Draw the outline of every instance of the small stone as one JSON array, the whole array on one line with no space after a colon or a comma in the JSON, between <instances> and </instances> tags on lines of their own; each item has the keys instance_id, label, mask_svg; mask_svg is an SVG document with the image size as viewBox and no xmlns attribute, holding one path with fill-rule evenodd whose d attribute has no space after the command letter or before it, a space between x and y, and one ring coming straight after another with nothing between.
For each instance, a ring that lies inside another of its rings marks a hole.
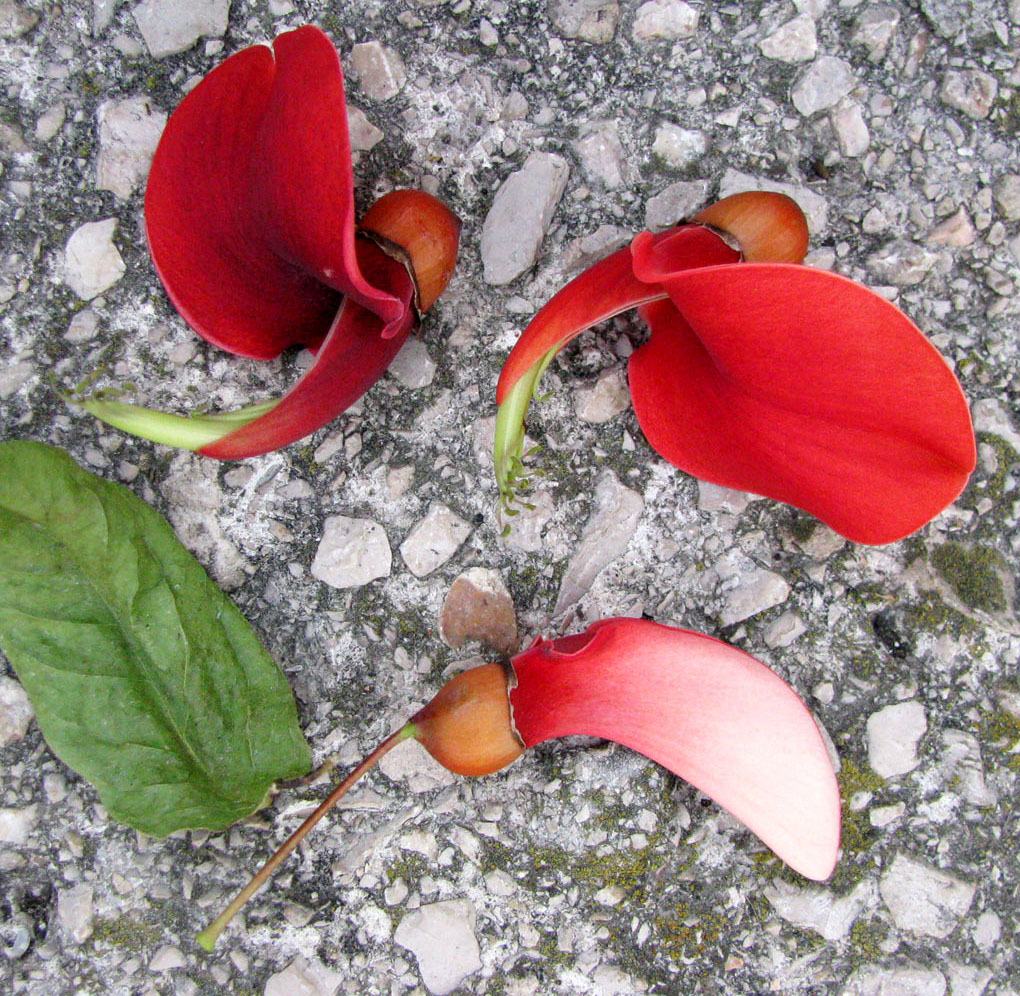
<instances>
[{"instance_id":1,"label":"small stone","mask_svg":"<svg viewBox=\"0 0 1020 996\"><path fill-rule=\"evenodd\" d=\"M679 168L694 163L708 151L709 145L708 136L700 130L686 129L666 121L656 129L653 152L671 166Z\"/></svg>"},{"instance_id":2,"label":"small stone","mask_svg":"<svg viewBox=\"0 0 1020 996\"><path fill-rule=\"evenodd\" d=\"M411 951L417 960L422 979L429 992L441 996L455 990L464 979L476 972L482 967L479 947L474 932L475 910L465 898L430 904L408 914L402 919L393 936L396 943Z\"/></svg>"},{"instance_id":3,"label":"small stone","mask_svg":"<svg viewBox=\"0 0 1020 996\"><path fill-rule=\"evenodd\" d=\"M602 225L593 232L578 238L568 246L564 255L564 269L571 272L585 269L632 241L633 231L613 225Z\"/></svg>"},{"instance_id":4,"label":"small stone","mask_svg":"<svg viewBox=\"0 0 1020 996\"><path fill-rule=\"evenodd\" d=\"M504 103L501 113L502 118L506 120L522 120L526 118L528 113L529 107L526 97L519 90L513 90L508 95Z\"/></svg>"},{"instance_id":5,"label":"small stone","mask_svg":"<svg viewBox=\"0 0 1020 996\"><path fill-rule=\"evenodd\" d=\"M613 367L602 372L592 387L580 389L575 396L575 409L578 419L592 424L603 424L630 408L630 394L625 374L621 368Z\"/></svg>"},{"instance_id":6,"label":"small stone","mask_svg":"<svg viewBox=\"0 0 1020 996\"><path fill-rule=\"evenodd\" d=\"M12 2L1 2L0 7L0 37L10 39L20 37L29 31L39 21L39 14L34 11L25 9Z\"/></svg>"},{"instance_id":7,"label":"small stone","mask_svg":"<svg viewBox=\"0 0 1020 996\"><path fill-rule=\"evenodd\" d=\"M1014 174L1008 174L1001 177L994 186L994 196L996 204L1002 216L1007 220L1013 221L1020 219L1020 175Z\"/></svg>"},{"instance_id":8,"label":"small stone","mask_svg":"<svg viewBox=\"0 0 1020 996\"><path fill-rule=\"evenodd\" d=\"M949 990L952 996L983 996L994 974L988 969L981 967L948 962L946 966L949 982Z\"/></svg>"},{"instance_id":9,"label":"small stone","mask_svg":"<svg viewBox=\"0 0 1020 996\"><path fill-rule=\"evenodd\" d=\"M587 175L610 188L620 187L625 182L624 173L625 155L615 122L602 122L596 126L574 144L574 148Z\"/></svg>"},{"instance_id":10,"label":"small stone","mask_svg":"<svg viewBox=\"0 0 1020 996\"><path fill-rule=\"evenodd\" d=\"M828 5L828 0L793 0L793 4L799 13L803 13L807 14L817 21L825 11Z\"/></svg>"},{"instance_id":11,"label":"small stone","mask_svg":"<svg viewBox=\"0 0 1020 996\"><path fill-rule=\"evenodd\" d=\"M494 48L499 42L499 35L490 21L486 18L482 18L479 28L478 38L481 44L488 48Z\"/></svg>"},{"instance_id":12,"label":"small stone","mask_svg":"<svg viewBox=\"0 0 1020 996\"><path fill-rule=\"evenodd\" d=\"M901 967L891 968L869 965L861 968L854 972L840 991L840 996L946 996L946 979L939 971L913 967Z\"/></svg>"},{"instance_id":13,"label":"small stone","mask_svg":"<svg viewBox=\"0 0 1020 996\"><path fill-rule=\"evenodd\" d=\"M891 778L908 773L918 766L917 746L927 729L927 722L923 706L918 700L910 700L885 707L869 716L867 723L867 744L870 767L883 778Z\"/></svg>"},{"instance_id":14,"label":"small stone","mask_svg":"<svg viewBox=\"0 0 1020 996\"><path fill-rule=\"evenodd\" d=\"M12 678L4 676L0 678L0 745L6 745L22 738L35 714L27 694L19 682Z\"/></svg>"},{"instance_id":15,"label":"small stone","mask_svg":"<svg viewBox=\"0 0 1020 996\"><path fill-rule=\"evenodd\" d=\"M7 155L28 152L30 147L25 141L20 128L16 125L0 122L0 153Z\"/></svg>"},{"instance_id":16,"label":"small stone","mask_svg":"<svg viewBox=\"0 0 1020 996\"><path fill-rule=\"evenodd\" d=\"M986 954L990 953L1000 941L1002 930L1002 922L1000 917L992 911L985 911L978 918L972 931L972 937L976 946Z\"/></svg>"},{"instance_id":17,"label":"small stone","mask_svg":"<svg viewBox=\"0 0 1020 996\"><path fill-rule=\"evenodd\" d=\"M976 891L976 886L956 878L899 852L879 882L881 896L899 929L940 939L949 936L969 909Z\"/></svg>"},{"instance_id":18,"label":"small stone","mask_svg":"<svg viewBox=\"0 0 1020 996\"><path fill-rule=\"evenodd\" d=\"M1020 453L1020 433L1014 425L1009 413L998 398L983 398L974 402L972 409L974 427L977 432L986 432L999 436Z\"/></svg>"},{"instance_id":19,"label":"small stone","mask_svg":"<svg viewBox=\"0 0 1020 996\"><path fill-rule=\"evenodd\" d=\"M544 489L529 493L524 497L530 507L520 507L518 515L507 519L511 532L502 540L506 545L523 552L535 553L545 549L544 530L555 512L556 504L549 491Z\"/></svg>"},{"instance_id":20,"label":"small stone","mask_svg":"<svg viewBox=\"0 0 1020 996\"><path fill-rule=\"evenodd\" d=\"M732 489L706 481L698 480L698 508L702 511L712 513L722 511L734 515L739 515L758 497L749 493Z\"/></svg>"},{"instance_id":21,"label":"small stone","mask_svg":"<svg viewBox=\"0 0 1020 996\"><path fill-rule=\"evenodd\" d=\"M788 647L807 631L807 627L802 618L794 612L788 610L767 628L765 635L765 642L770 648Z\"/></svg>"},{"instance_id":22,"label":"small stone","mask_svg":"<svg viewBox=\"0 0 1020 996\"><path fill-rule=\"evenodd\" d=\"M269 977L265 985L264 996L336 996L344 976L332 970L316 959L299 957L282 971Z\"/></svg>"},{"instance_id":23,"label":"small stone","mask_svg":"<svg viewBox=\"0 0 1020 996\"><path fill-rule=\"evenodd\" d=\"M0 808L0 843L19 845L24 844L37 823L38 815L38 806L33 805L22 808Z\"/></svg>"},{"instance_id":24,"label":"small stone","mask_svg":"<svg viewBox=\"0 0 1020 996\"><path fill-rule=\"evenodd\" d=\"M483 223L480 247L486 283L502 285L509 283L531 266L537 258L541 244L566 185L569 171L566 161L553 153L535 152L529 156L521 170L512 173L499 188Z\"/></svg>"},{"instance_id":25,"label":"small stone","mask_svg":"<svg viewBox=\"0 0 1020 996\"><path fill-rule=\"evenodd\" d=\"M384 529L380 524L371 520L336 516L326 518L323 536L317 549L311 568L312 575L332 587L340 589L359 587L390 574L392 557L390 546Z\"/></svg>"},{"instance_id":26,"label":"small stone","mask_svg":"<svg viewBox=\"0 0 1020 996\"><path fill-rule=\"evenodd\" d=\"M57 914L61 926L74 944L81 945L93 934L93 889L90 885L82 884L66 889L60 889L58 893Z\"/></svg>"},{"instance_id":27,"label":"small stone","mask_svg":"<svg viewBox=\"0 0 1020 996\"><path fill-rule=\"evenodd\" d=\"M25 361L10 365L4 369L0 369L0 400L4 400L12 396L35 375L35 367L31 362Z\"/></svg>"},{"instance_id":28,"label":"small stone","mask_svg":"<svg viewBox=\"0 0 1020 996\"><path fill-rule=\"evenodd\" d=\"M428 575L448 561L470 534L472 527L443 504L434 502L430 505L427 515L414 526L400 547L400 553L412 574L420 578Z\"/></svg>"},{"instance_id":29,"label":"small stone","mask_svg":"<svg viewBox=\"0 0 1020 996\"><path fill-rule=\"evenodd\" d=\"M371 122L362 110L349 104L347 108L348 120L348 130L352 151L369 151L384 138L384 133Z\"/></svg>"},{"instance_id":30,"label":"small stone","mask_svg":"<svg viewBox=\"0 0 1020 996\"><path fill-rule=\"evenodd\" d=\"M848 936L854 923L861 914L873 906L878 899L873 881L860 882L847 896L837 896L830 889L815 887L799 887L779 880L765 890L765 895L780 917L797 927L812 930L829 941L840 941Z\"/></svg>"},{"instance_id":31,"label":"small stone","mask_svg":"<svg viewBox=\"0 0 1020 996\"><path fill-rule=\"evenodd\" d=\"M738 585L726 593L724 606L719 620L724 627L744 620L783 603L790 594L790 588L787 582L778 574L763 569L755 568L740 576Z\"/></svg>"},{"instance_id":32,"label":"small stone","mask_svg":"<svg viewBox=\"0 0 1020 996\"><path fill-rule=\"evenodd\" d=\"M351 53L350 62L353 75L357 78L361 91L372 100L385 101L397 95L406 83L406 72L401 58L395 51L384 46L378 40L354 45Z\"/></svg>"},{"instance_id":33,"label":"small stone","mask_svg":"<svg viewBox=\"0 0 1020 996\"><path fill-rule=\"evenodd\" d=\"M416 794L433 792L438 788L443 788L456 784L457 777L433 758L417 740L411 739L404 742L385 755L378 764L379 771L392 781L404 781L409 791Z\"/></svg>"},{"instance_id":34,"label":"small stone","mask_svg":"<svg viewBox=\"0 0 1020 996\"><path fill-rule=\"evenodd\" d=\"M555 0L550 6L550 17L553 25L562 37L570 39L577 38L592 44L605 44L613 39L619 16L619 4L613 0Z\"/></svg>"},{"instance_id":35,"label":"small stone","mask_svg":"<svg viewBox=\"0 0 1020 996\"><path fill-rule=\"evenodd\" d=\"M472 568L459 576L453 583L443 605L440 621L440 636L447 645L456 650L470 640L476 640L501 653L510 654L517 650L518 642L516 615L510 594L497 572L482 568Z\"/></svg>"},{"instance_id":36,"label":"small stone","mask_svg":"<svg viewBox=\"0 0 1020 996\"><path fill-rule=\"evenodd\" d=\"M118 219L110 218L101 221L85 223L76 229L66 244L64 258L64 280L74 293L84 300L90 300L112 287L123 275L126 269L122 257L113 242L113 236Z\"/></svg>"},{"instance_id":37,"label":"small stone","mask_svg":"<svg viewBox=\"0 0 1020 996\"><path fill-rule=\"evenodd\" d=\"M947 729L941 732L941 749L938 760L938 768L944 783L963 796L969 804L979 807L991 807L997 803L997 795L988 785L985 778L980 743L974 735L960 730Z\"/></svg>"},{"instance_id":38,"label":"small stone","mask_svg":"<svg viewBox=\"0 0 1020 996\"><path fill-rule=\"evenodd\" d=\"M856 82L850 65L844 60L831 56L820 56L801 74L791 90L792 101L796 109L805 117L810 117L818 112L832 107L849 94Z\"/></svg>"},{"instance_id":39,"label":"small stone","mask_svg":"<svg viewBox=\"0 0 1020 996\"><path fill-rule=\"evenodd\" d=\"M429 386L433 381L436 370L436 363L430 358L425 344L418 337L409 337L389 366L388 371L404 387L411 390L417 390Z\"/></svg>"},{"instance_id":40,"label":"small stone","mask_svg":"<svg viewBox=\"0 0 1020 996\"><path fill-rule=\"evenodd\" d=\"M867 152L870 144L870 134L863 117L861 108L858 104L842 101L830 113L830 120L837 137L842 155L848 158L859 158Z\"/></svg>"},{"instance_id":41,"label":"small stone","mask_svg":"<svg viewBox=\"0 0 1020 996\"><path fill-rule=\"evenodd\" d=\"M413 483L415 470L413 465L391 468L386 475L387 491L391 499L395 500L407 493Z\"/></svg>"},{"instance_id":42,"label":"small stone","mask_svg":"<svg viewBox=\"0 0 1020 996\"><path fill-rule=\"evenodd\" d=\"M941 37L961 42L965 39L957 38L964 30L973 38L979 38L992 32L990 12L1000 5L978 2L974 0L921 0L919 5L921 10Z\"/></svg>"},{"instance_id":43,"label":"small stone","mask_svg":"<svg viewBox=\"0 0 1020 996\"><path fill-rule=\"evenodd\" d=\"M620 885L610 885L604 887L596 892L594 896L595 901L600 905L610 907L619 905L626 897L627 893Z\"/></svg>"},{"instance_id":44,"label":"small stone","mask_svg":"<svg viewBox=\"0 0 1020 996\"><path fill-rule=\"evenodd\" d=\"M987 73L974 69L947 72L939 92L940 99L948 106L959 110L972 119L981 120L988 117L997 95L998 86L995 78Z\"/></svg>"},{"instance_id":45,"label":"small stone","mask_svg":"<svg viewBox=\"0 0 1020 996\"><path fill-rule=\"evenodd\" d=\"M896 803L891 805L872 808L869 812L869 821L873 827L884 827L889 825L902 818L906 810L904 803Z\"/></svg>"},{"instance_id":46,"label":"small stone","mask_svg":"<svg viewBox=\"0 0 1020 996\"><path fill-rule=\"evenodd\" d=\"M605 470L599 479L595 489L593 511L563 577L554 612L558 614L577 602L589 589L597 576L604 568L624 553L636 529L644 507L643 499L638 493L623 486L611 470Z\"/></svg>"},{"instance_id":47,"label":"small stone","mask_svg":"<svg viewBox=\"0 0 1020 996\"><path fill-rule=\"evenodd\" d=\"M155 109L147 97L134 97L119 101L105 101L98 110L99 140L100 146L97 165L97 188L111 191L121 200L129 199L138 182L146 176L167 119L167 115Z\"/></svg>"},{"instance_id":48,"label":"small stone","mask_svg":"<svg viewBox=\"0 0 1020 996\"><path fill-rule=\"evenodd\" d=\"M937 254L916 243L906 240L896 240L887 244L866 259L868 268L880 282L900 286L907 286L919 283L923 280L935 264L938 258Z\"/></svg>"},{"instance_id":49,"label":"small stone","mask_svg":"<svg viewBox=\"0 0 1020 996\"><path fill-rule=\"evenodd\" d=\"M207 36L220 37L225 33L228 21L230 0L177 0L173 3L167 3L162 0L143 0L132 12L141 34L152 56L157 59L190 49L200 37Z\"/></svg>"},{"instance_id":50,"label":"small stone","mask_svg":"<svg viewBox=\"0 0 1020 996\"><path fill-rule=\"evenodd\" d=\"M645 225L649 230L658 231L668 228L694 216L707 202L709 186L706 180L680 181L668 186L647 201L645 211Z\"/></svg>"},{"instance_id":51,"label":"small stone","mask_svg":"<svg viewBox=\"0 0 1020 996\"><path fill-rule=\"evenodd\" d=\"M699 15L696 9L682 0L651 0L638 7L632 30L632 38L638 42L653 41L657 39L674 40L688 38L694 35L697 30Z\"/></svg>"},{"instance_id":52,"label":"small stone","mask_svg":"<svg viewBox=\"0 0 1020 996\"><path fill-rule=\"evenodd\" d=\"M857 19L851 38L852 43L864 46L867 50L869 61L879 62L885 55L899 22L900 14L896 8L887 4L879 3L869 4Z\"/></svg>"},{"instance_id":53,"label":"small stone","mask_svg":"<svg viewBox=\"0 0 1020 996\"><path fill-rule=\"evenodd\" d=\"M58 102L53 105L37 119L35 133L36 141L47 142L55 136L63 126L66 116L66 108L64 102Z\"/></svg>"},{"instance_id":54,"label":"small stone","mask_svg":"<svg viewBox=\"0 0 1020 996\"><path fill-rule=\"evenodd\" d=\"M764 56L791 64L807 61L815 57L817 50L817 38L814 20L807 14L800 14L781 26L760 42L759 46Z\"/></svg>"},{"instance_id":55,"label":"small stone","mask_svg":"<svg viewBox=\"0 0 1020 996\"><path fill-rule=\"evenodd\" d=\"M965 209L961 206L955 213L931 229L926 236L926 242L960 248L972 245L976 237L976 231Z\"/></svg>"}]
</instances>

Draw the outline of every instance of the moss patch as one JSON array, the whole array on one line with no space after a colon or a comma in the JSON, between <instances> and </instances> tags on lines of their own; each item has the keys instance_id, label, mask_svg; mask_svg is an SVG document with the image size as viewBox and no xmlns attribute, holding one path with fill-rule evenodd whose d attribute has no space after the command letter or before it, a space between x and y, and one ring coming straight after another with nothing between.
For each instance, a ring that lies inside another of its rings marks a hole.
<instances>
[{"instance_id":1,"label":"moss patch","mask_svg":"<svg viewBox=\"0 0 1020 996\"><path fill-rule=\"evenodd\" d=\"M160 943L164 936L163 931L154 926L134 919L127 915L115 918L99 918L94 923L92 938L94 943L105 943L135 953L142 953Z\"/></svg>"},{"instance_id":2,"label":"moss patch","mask_svg":"<svg viewBox=\"0 0 1020 996\"><path fill-rule=\"evenodd\" d=\"M1006 594L1000 573L1006 566L997 552L991 548L980 546L970 549L958 543L950 542L938 547L932 554L932 563L966 605L971 608L991 612L1004 610L1007 606Z\"/></svg>"}]
</instances>

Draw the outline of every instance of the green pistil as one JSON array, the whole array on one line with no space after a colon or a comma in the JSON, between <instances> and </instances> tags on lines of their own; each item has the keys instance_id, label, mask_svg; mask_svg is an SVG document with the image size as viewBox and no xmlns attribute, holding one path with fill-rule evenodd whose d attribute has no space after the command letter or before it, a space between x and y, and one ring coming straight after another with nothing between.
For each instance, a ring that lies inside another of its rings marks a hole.
<instances>
[{"instance_id":1,"label":"green pistil","mask_svg":"<svg viewBox=\"0 0 1020 996\"><path fill-rule=\"evenodd\" d=\"M500 497L500 510L506 517L519 514L519 509L513 506L532 507L521 497L530 487L531 474L525 464L525 459L536 451L524 452L525 420L532 398L537 398L536 389L542 375L558 351L559 346L545 354L522 375L498 408L496 420L494 447L494 466ZM503 532L510 531L508 525Z\"/></svg>"}]
</instances>

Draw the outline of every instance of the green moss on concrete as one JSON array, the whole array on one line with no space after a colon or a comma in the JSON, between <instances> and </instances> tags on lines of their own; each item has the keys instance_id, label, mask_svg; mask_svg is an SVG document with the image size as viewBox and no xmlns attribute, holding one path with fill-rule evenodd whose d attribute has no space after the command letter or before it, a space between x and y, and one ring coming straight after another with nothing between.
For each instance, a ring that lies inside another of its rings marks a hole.
<instances>
[{"instance_id":1,"label":"green moss on concrete","mask_svg":"<svg viewBox=\"0 0 1020 996\"><path fill-rule=\"evenodd\" d=\"M727 919L723 914L713 911L693 911L685 904L680 904L668 914L656 919L654 936L661 951L678 964L695 959L700 959L722 940L728 925Z\"/></svg>"},{"instance_id":2,"label":"green moss on concrete","mask_svg":"<svg viewBox=\"0 0 1020 996\"><path fill-rule=\"evenodd\" d=\"M125 915L114 918L97 918L94 923L92 937L93 943L100 944L104 943L130 952L137 955L142 955L161 942L165 936L163 930Z\"/></svg>"},{"instance_id":3,"label":"green moss on concrete","mask_svg":"<svg viewBox=\"0 0 1020 996\"><path fill-rule=\"evenodd\" d=\"M989 547L980 546L969 548L954 542L948 542L935 549L931 557L933 565L968 607L986 612L1003 611L1007 606L1007 597L1000 572L1008 570L1000 555Z\"/></svg>"},{"instance_id":4,"label":"green moss on concrete","mask_svg":"<svg viewBox=\"0 0 1020 996\"><path fill-rule=\"evenodd\" d=\"M874 919L858 920L851 929L849 937L849 951L852 964L856 967L862 964L879 962L886 956L881 946L888 934L888 928L880 920Z\"/></svg>"}]
</instances>

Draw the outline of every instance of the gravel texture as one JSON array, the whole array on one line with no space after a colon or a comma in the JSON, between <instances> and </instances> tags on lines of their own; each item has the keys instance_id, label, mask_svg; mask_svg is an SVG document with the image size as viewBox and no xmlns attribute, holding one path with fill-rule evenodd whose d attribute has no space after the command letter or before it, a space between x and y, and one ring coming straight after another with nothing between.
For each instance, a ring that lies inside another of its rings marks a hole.
<instances>
[{"instance_id":1,"label":"gravel texture","mask_svg":"<svg viewBox=\"0 0 1020 996\"><path fill-rule=\"evenodd\" d=\"M439 615L454 579L474 567L494 572L515 604L521 639L572 632L605 615L642 614L725 638L776 668L809 703L840 757L845 846L833 879L816 886L786 870L731 818L671 775L623 748L580 739L540 746L503 773L472 781L448 775L413 743L402 745L309 840L208 956L192 937L325 793L325 784L283 791L268 810L226 832L147 839L107 819L92 788L52 757L9 670L0 685L0 991L17 996L453 994L480 996L805 993L814 996L1016 996L1020 991L1017 793L1020 774L1020 629L1015 610L1019 533L1020 2L970 0L745 2L499 0L3 0L0 4L0 410L4 436L50 441L155 505L251 620L290 679L315 757L353 765L481 649L443 643ZM509 537L500 536L490 453L495 383L503 358L532 313L569 277L646 225L667 226L720 194L754 186L791 191L810 217L813 262L870 285L905 309L955 366L974 408L980 463L966 494L918 535L884 548L854 546L799 511L697 482L661 461L645 442L619 382L642 328L627 316L580 337L551 367L528 427L547 475ZM465 221L457 275L396 367L347 413L310 439L268 456L226 465L123 436L68 407L59 394L98 368L101 383L134 382L138 400L170 410L236 406L284 390L309 360L304 354L265 364L231 358L195 338L168 302L148 258L142 221L144 177L158 127L193 84L230 53L309 21L329 32L347 65L360 208L392 186L422 186L441 195Z\"/></svg>"}]
</instances>

